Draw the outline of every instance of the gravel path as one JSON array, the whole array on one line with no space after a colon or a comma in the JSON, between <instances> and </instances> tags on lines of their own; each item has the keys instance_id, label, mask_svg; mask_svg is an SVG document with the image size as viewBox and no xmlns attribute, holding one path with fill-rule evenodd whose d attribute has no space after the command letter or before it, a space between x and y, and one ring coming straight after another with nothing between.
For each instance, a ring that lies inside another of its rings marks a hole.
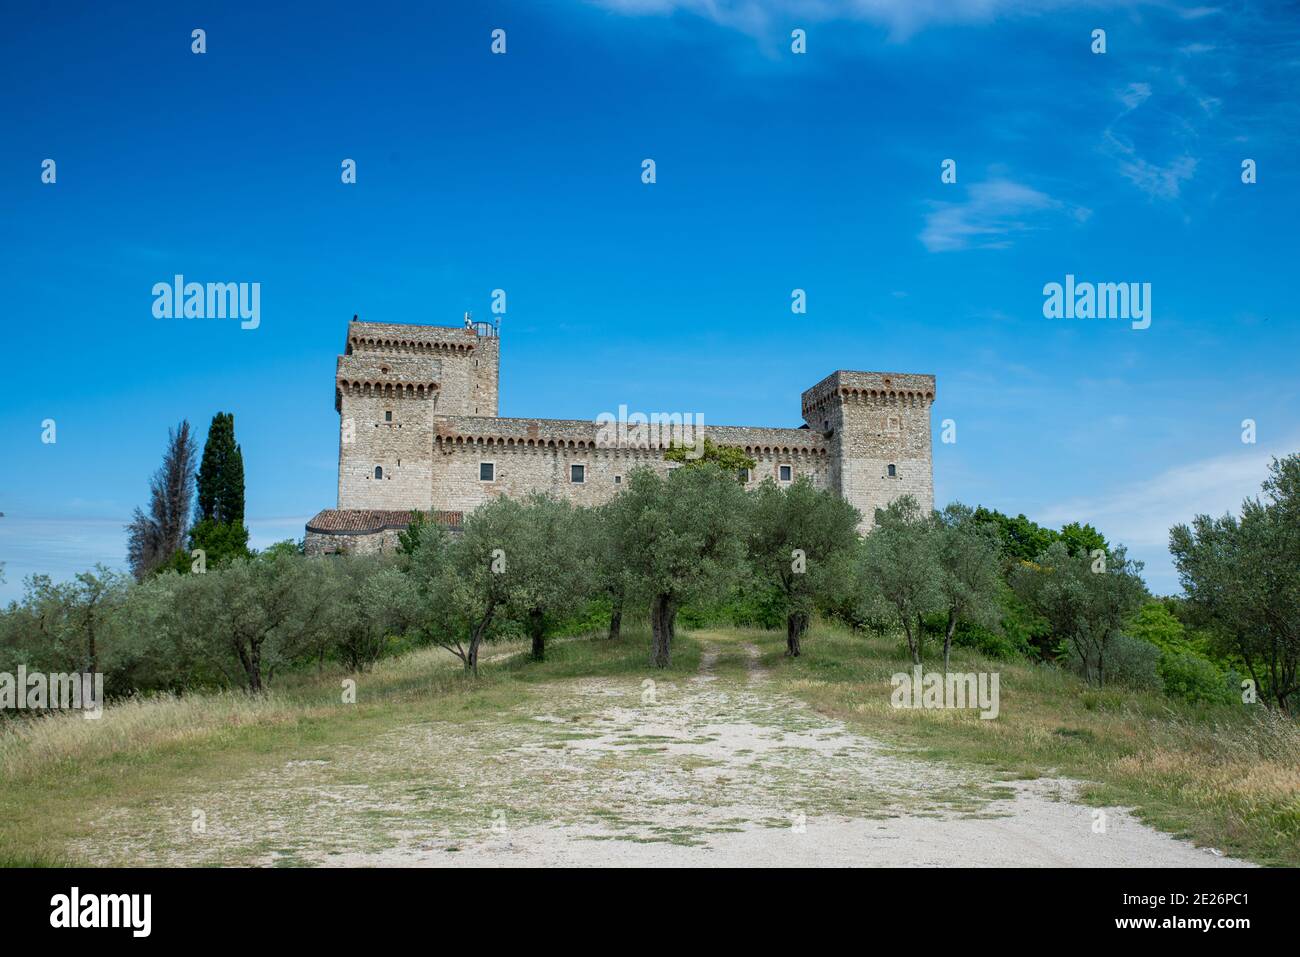
<instances>
[{"instance_id":1,"label":"gravel path","mask_svg":"<svg viewBox=\"0 0 1300 957\"><path fill-rule=\"evenodd\" d=\"M78 849L99 864L139 865L566 866L1244 866L1146 827L1122 809L1095 809L1073 802L1074 785L1062 780L1006 781L985 772L918 760L844 727L772 687L754 646L724 640L707 645L698 674L684 680L585 678L539 684L514 708L450 722L432 720L401 726L357 746L305 745L292 761L242 775L221 788L201 787L109 811L93 822Z\"/></svg>"},{"instance_id":2,"label":"gravel path","mask_svg":"<svg viewBox=\"0 0 1300 957\"><path fill-rule=\"evenodd\" d=\"M1247 866L1153 830L1119 808L1095 809L1072 802L1073 784L1062 780L999 781L971 772L892 755L880 744L817 715L800 702L765 688L755 646L730 646L745 655L745 679L715 676L719 648L706 650L699 675L682 684L629 689L612 682L580 681L574 691L592 702L577 716L535 714L538 724L564 726L572 735L563 748L523 743L513 751L531 779L567 778L578 768L602 766L600 781L586 780L568 797L574 809L595 801L605 812L582 819L513 825L508 811L495 812L495 829L473 840L406 843L377 852L338 855L329 862L346 865L423 866L1201 866Z\"/></svg>"}]
</instances>

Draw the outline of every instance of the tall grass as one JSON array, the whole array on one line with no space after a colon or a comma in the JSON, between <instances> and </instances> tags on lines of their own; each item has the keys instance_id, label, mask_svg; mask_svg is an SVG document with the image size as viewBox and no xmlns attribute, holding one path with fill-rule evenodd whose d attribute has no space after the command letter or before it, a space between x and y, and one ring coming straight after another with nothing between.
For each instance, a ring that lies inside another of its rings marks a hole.
<instances>
[{"instance_id":1,"label":"tall grass","mask_svg":"<svg viewBox=\"0 0 1300 957\"><path fill-rule=\"evenodd\" d=\"M225 730L249 724L291 720L295 708L275 693L256 697L238 691L180 696L162 695L131 699L107 706L101 719L88 721L81 712L60 712L6 721L0 727L0 778L16 778L40 774L57 775L76 766L80 761L117 754L145 752L160 745L178 743L200 744Z\"/></svg>"},{"instance_id":2,"label":"tall grass","mask_svg":"<svg viewBox=\"0 0 1300 957\"><path fill-rule=\"evenodd\" d=\"M1082 794L1088 801L1132 806L1148 822L1199 842L1264 863L1300 865L1300 722L1260 705L1194 704L1173 700L1158 692L1114 686L1096 689L1063 669L1051 665L988 659L969 649L954 649L953 670L1000 673L1001 710L997 720L983 721L973 711L893 709L889 701L891 674L912 669L900 640L870 636L822 623L812 630L801 659L784 659L782 636L759 633L765 663L786 687L821 711L866 732L941 759L990 766L1010 776L1064 775L1086 782ZM926 670L935 667L933 652L927 659Z\"/></svg>"},{"instance_id":3,"label":"tall grass","mask_svg":"<svg viewBox=\"0 0 1300 957\"><path fill-rule=\"evenodd\" d=\"M395 702L414 696L427 696L445 691L460 679L460 663L441 649L425 648L378 663L371 672L352 676L337 668L287 674L274 690L255 695L239 690L141 696L108 703L100 719L87 719L82 712L59 712L0 721L0 780L73 773L85 762L132 755L143 755L164 746L199 747L220 745L241 728L297 723L303 719L337 712L344 679L357 681L360 697ZM491 656L518 652L517 643L492 645Z\"/></svg>"},{"instance_id":4,"label":"tall grass","mask_svg":"<svg viewBox=\"0 0 1300 957\"><path fill-rule=\"evenodd\" d=\"M39 779L56 780L84 769L88 764L126 757L145 757L164 748L209 749L232 743L240 731L339 718L344 681L355 681L358 705L391 714L395 721L404 707L416 706L428 713L428 706L462 694L509 699L511 684L644 670L650 644L648 628L635 624L625 630L625 639L612 645L599 636L582 636L548 641L547 661L540 665L525 658L526 641L496 641L485 647L480 677L467 676L460 661L441 648L423 648L381 661L364 674L350 674L337 667L288 673L278 680L274 690L255 695L239 690L142 696L107 703L100 719L88 720L82 712L61 712L0 720L0 782ZM678 645L675 671L693 670L699 656L687 639Z\"/></svg>"}]
</instances>

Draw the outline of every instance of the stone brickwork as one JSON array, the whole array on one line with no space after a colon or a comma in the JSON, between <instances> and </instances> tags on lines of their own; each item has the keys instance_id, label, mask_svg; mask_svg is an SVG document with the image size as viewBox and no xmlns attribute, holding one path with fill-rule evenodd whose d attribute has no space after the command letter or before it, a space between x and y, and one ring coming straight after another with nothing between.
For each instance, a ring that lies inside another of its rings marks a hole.
<instances>
[{"instance_id":1,"label":"stone brickwork","mask_svg":"<svg viewBox=\"0 0 1300 957\"><path fill-rule=\"evenodd\" d=\"M336 407L340 414L340 441L338 503L341 509L435 509L432 463L433 420L439 414L496 416L499 342L494 336L481 336L473 329L353 321L349 326L345 352L337 359L335 383Z\"/></svg>"},{"instance_id":2,"label":"stone brickwork","mask_svg":"<svg viewBox=\"0 0 1300 957\"><path fill-rule=\"evenodd\" d=\"M837 371L802 395L803 418L810 428L821 430L831 444L831 486L862 513L861 531L868 531L873 525L875 510L909 493L927 510L934 508L930 412L935 396L935 377L930 375Z\"/></svg>"},{"instance_id":3,"label":"stone brickwork","mask_svg":"<svg viewBox=\"0 0 1300 957\"><path fill-rule=\"evenodd\" d=\"M605 502L617 492L631 469L641 466L664 472L675 466L662 458L673 437L665 432L650 443L633 428L622 434L595 421L498 417L499 340L489 325L450 327L361 322L353 321L336 367L335 398L340 417L338 508L321 513L307 526L309 552L378 551L392 546L405 520L390 518L413 509L458 517L497 496L548 492L587 506ZM909 492L927 509L934 507L930 411L936 393L933 375L838 371L802 394L802 428L704 426L704 434L718 445L738 447L757 462L747 479L751 485L769 477L781 483L806 475L817 487L835 490L862 512L861 531L870 530L875 509Z\"/></svg>"},{"instance_id":4,"label":"stone brickwork","mask_svg":"<svg viewBox=\"0 0 1300 957\"><path fill-rule=\"evenodd\" d=\"M307 522L305 549L307 555L347 554L377 554L396 551L399 545L399 535L410 524L413 514L412 510L323 510ZM454 533L458 532L463 516L459 513L434 511L426 514L426 520L444 525Z\"/></svg>"},{"instance_id":5,"label":"stone brickwork","mask_svg":"<svg viewBox=\"0 0 1300 957\"><path fill-rule=\"evenodd\" d=\"M438 508L468 511L498 495L519 497L534 491L548 492L583 505L601 504L617 492L630 469L647 466L662 473L675 466L662 458L671 441L665 434L654 448L608 442L594 421L509 418L485 419L467 416L438 416L435 421L433 470ZM804 474L818 487L830 487L830 452L823 437L804 429L778 429L707 426L703 430L714 443L742 448L757 464L748 477L751 485L768 477L781 481L781 465L789 466L788 482ZM490 465L491 479L481 478L483 465ZM581 465L581 481L575 481L573 465Z\"/></svg>"}]
</instances>

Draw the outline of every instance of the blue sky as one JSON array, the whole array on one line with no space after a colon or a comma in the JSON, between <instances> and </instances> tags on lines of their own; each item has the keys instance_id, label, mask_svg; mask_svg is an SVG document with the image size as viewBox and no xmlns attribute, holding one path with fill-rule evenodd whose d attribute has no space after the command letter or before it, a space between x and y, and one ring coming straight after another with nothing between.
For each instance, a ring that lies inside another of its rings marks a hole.
<instances>
[{"instance_id":1,"label":"blue sky","mask_svg":"<svg viewBox=\"0 0 1300 957\"><path fill-rule=\"evenodd\" d=\"M304 520L335 502L337 446L332 377L348 319L456 324L466 309L486 317L492 289L504 288L501 414L588 418L615 408L702 413L713 424L799 425L799 393L836 368L936 373L935 421L956 420L957 443L935 445L936 498L986 505L1052 524L1088 520L1143 559L1155 591L1177 590L1165 546L1168 526L1203 511L1222 513L1259 488L1269 456L1300 449L1295 291L1300 17L1287 6L857 0L627 0L413 4L316 2L295 12L245 4L82 4L83 9L11 0L0 33L0 195L7 386L0 414L0 549L10 598L33 571L65 577L96 562L123 565L124 523L146 497L169 427L185 417L203 432L215 411L233 411L247 469L247 513L256 546L301 534ZM194 281L261 282L261 324L153 319L151 288L179 273ZM1152 324L1043 318L1043 286L1070 273L1086 281L1151 283ZM792 289L807 290L808 314L790 312ZM357 184L339 182L343 158L357 160ZM489 52L492 29L506 29L507 54ZM193 28L207 30L207 53L190 53ZM1258 183L1241 183L1242 159L1258 162ZM807 53L790 52L792 29L807 30ZM940 183L941 162L956 159L957 183ZM57 161L57 183L41 184L43 159ZM642 159L656 160L657 183L641 183ZM1089 52L1095 28L1106 30L1107 53ZM57 443L41 443L42 420L57 422ZM1257 422L1257 443L1241 442L1245 418Z\"/></svg>"}]
</instances>

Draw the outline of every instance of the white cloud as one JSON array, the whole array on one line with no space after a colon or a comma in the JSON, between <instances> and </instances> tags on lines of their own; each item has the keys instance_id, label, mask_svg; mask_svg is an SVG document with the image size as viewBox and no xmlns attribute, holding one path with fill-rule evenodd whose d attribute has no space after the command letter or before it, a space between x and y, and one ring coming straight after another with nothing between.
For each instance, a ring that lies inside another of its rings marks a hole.
<instances>
[{"instance_id":1,"label":"white cloud","mask_svg":"<svg viewBox=\"0 0 1300 957\"><path fill-rule=\"evenodd\" d=\"M1142 82L1133 82L1116 95L1129 111L1137 108L1151 96L1152 90L1150 84Z\"/></svg>"},{"instance_id":2,"label":"white cloud","mask_svg":"<svg viewBox=\"0 0 1300 957\"><path fill-rule=\"evenodd\" d=\"M1037 228L1037 222L1050 215L1068 215L1079 221L1086 219L1091 212L1081 207L1073 207L1033 188L1003 179L996 179L970 185L965 202L933 203L919 238L930 252L941 252L977 248L1004 248L1011 245L1013 235Z\"/></svg>"},{"instance_id":3,"label":"white cloud","mask_svg":"<svg viewBox=\"0 0 1300 957\"><path fill-rule=\"evenodd\" d=\"M257 551L287 539L297 540L304 537L306 522L311 518L310 514L301 516L275 517L260 519L249 519L247 523L250 534L249 546Z\"/></svg>"},{"instance_id":4,"label":"white cloud","mask_svg":"<svg viewBox=\"0 0 1300 957\"><path fill-rule=\"evenodd\" d=\"M1038 0L1032 3L1027 0L588 0L598 6L624 15L667 15L679 12L689 13L752 35L765 33L775 26L795 25L834 21L858 21L886 26L895 36L906 36L930 24L988 22L1007 15L1022 15L1084 5L1084 0Z\"/></svg>"},{"instance_id":5,"label":"white cloud","mask_svg":"<svg viewBox=\"0 0 1300 957\"><path fill-rule=\"evenodd\" d=\"M1156 475L1127 484L1103 496L1077 499L1048 508L1041 517L1044 524L1055 525L1077 520L1107 526L1122 542L1136 545L1167 545L1170 527L1187 522L1196 514L1221 515L1228 511L1238 511L1244 498L1258 494L1273 454L1285 454L1280 448L1273 451L1244 446L1249 450L1172 467Z\"/></svg>"},{"instance_id":6,"label":"white cloud","mask_svg":"<svg viewBox=\"0 0 1300 957\"><path fill-rule=\"evenodd\" d=\"M1273 456L1281 457L1296 448L1300 440L1269 447L1243 446L1242 451L1171 467L1146 478L1139 477L1096 497L1078 498L1045 508L1035 520L1052 527L1075 521L1093 524L1113 543L1130 546L1130 556L1145 560L1147 581L1157 593L1177 592L1177 581L1168 550L1169 530L1175 525L1189 523L1198 513L1218 517L1228 512L1239 513L1243 500L1258 495Z\"/></svg>"},{"instance_id":7,"label":"white cloud","mask_svg":"<svg viewBox=\"0 0 1300 957\"><path fill-rule=\"evenodd\" d=\"M125 570L125 562L128 518L100 518L27 516L10 513L0 520L0 554L3 558L5 583L0 583L0 604L20 597L23 590L23 580L31 574L47 574L56 581L67 581L100 563L120 571ZM250 546L262 550L279 541L303 538L308 515L249 518Z\"/></svg>"},{"instance_id":8,"label":"white cloud","mask_svg":"<svg viewBox=\"0 0 1300 957\"><path fill-rule=\"evenodd\" d=\"M1183 183L1191 179L1197 169L1197 160L1190 156L1181 156L1165 165L1151 163L1129 150L1126 158L1119 161L1119 172L1141 190L1154 198L1169 200L1178 199Z\"/></svg>"}]
</instances>

